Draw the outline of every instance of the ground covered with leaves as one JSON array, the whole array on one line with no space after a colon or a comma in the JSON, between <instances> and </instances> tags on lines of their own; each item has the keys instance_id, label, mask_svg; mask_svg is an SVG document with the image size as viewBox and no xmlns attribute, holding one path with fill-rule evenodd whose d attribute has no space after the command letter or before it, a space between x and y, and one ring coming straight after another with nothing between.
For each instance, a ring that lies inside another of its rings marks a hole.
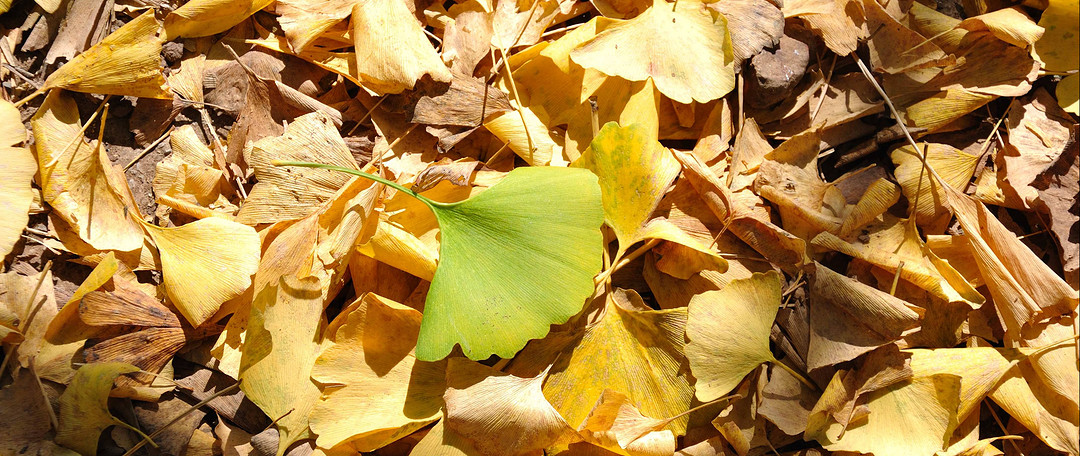
<instances>
[{"instance_id":1,"label":"ground covered with leaves","mask_svg":"<svg viewBox=\"0 0 1080 456\"><path fill-rule=\"evenodd\" d=\"M628 455L1039 455L1080 453L1078 333L1078 5L1076 0L723 0L719 1L571 0L0 0L0 341L0 455Z\"/></svg>"}]
</instances>

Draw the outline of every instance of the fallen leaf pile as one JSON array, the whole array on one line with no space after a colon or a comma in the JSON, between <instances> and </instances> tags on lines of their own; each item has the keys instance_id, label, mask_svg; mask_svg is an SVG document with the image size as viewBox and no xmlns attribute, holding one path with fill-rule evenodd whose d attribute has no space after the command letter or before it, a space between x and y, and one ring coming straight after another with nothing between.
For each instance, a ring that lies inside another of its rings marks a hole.
<instances>
[{"instance_id":1,"label":"fallen leaf pile","mask_svg":"<svg viewBox=\"0 0 1080 456\"><path fill-rule=\"evenodd\" d=\"M718 456L865 454L879 456L1080 455L1078 124L1080 9L1076 0L725 0L714 2L651 0L0 0L0 455L111 455Z\"/></svg>"}]
</instances>

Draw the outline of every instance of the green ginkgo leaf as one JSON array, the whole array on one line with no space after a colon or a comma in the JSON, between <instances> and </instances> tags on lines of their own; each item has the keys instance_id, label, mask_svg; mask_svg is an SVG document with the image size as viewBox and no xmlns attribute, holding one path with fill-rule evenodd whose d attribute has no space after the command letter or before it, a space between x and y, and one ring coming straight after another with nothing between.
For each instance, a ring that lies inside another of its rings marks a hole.
<instances>
[{"instance_id":1,"label":"green ginkgo leaf","mask_svg":"<svg viewBox=\"0 0 1080 456\"><path fill-rule=\"evenodd\" d=\"M496 185L473 197L457 203L434 202L392 181L351 169L301 162L274 162L280 166L304 166L338 170L378 181L410 195L425 203L435 213L441 231L440 260L427 296L416 349L417 360L434 361L446 357L457 344L469 359L480 360L495 355L505 358L513 356L528 340L545 337L551 325L563 323L580 310L586 298L594 291L593 278L601 268L603 241L600 230L604 217L597 177L588 170L550 167L527 167L515 169Z\"/></svg>"}]
</instances>

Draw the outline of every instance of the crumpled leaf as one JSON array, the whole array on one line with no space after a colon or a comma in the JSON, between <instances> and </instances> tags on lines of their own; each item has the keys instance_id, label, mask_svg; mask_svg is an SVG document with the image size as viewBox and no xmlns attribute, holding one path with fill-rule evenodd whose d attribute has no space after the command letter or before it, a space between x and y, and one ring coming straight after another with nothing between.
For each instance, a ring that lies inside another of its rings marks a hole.
<instances>
[{"instance_id":1,"label":"crumpled leaf","mask_svg":"<svg viewBox=\"0 0 1080 456\"><path fill-rule=\"evenodd\" d=\"M919 157L924 154L927 162L947 184L955 188L963 189L970 181L980 158L945 144L931 143L924 143L919 151L915 152L910 145L901 146L891 152L892 162L896 164L895 175L908 201L915 205L914 214L917 224L931 234L942 234L951 218L950 214L945 210L943 189L938 188L941 183L924 172L923 164Z\"/></svg>"},{"instance_id":2,"label":"crumpled leaf","mask_svg":"<svg viewBox=\"0 0 1080 456\"><path fill-rule=\"evenodd\" d=\"M404 3L398 0L361 0L353 6L351 30L356 50L357 76L365 87L380 93L399 93L407 89L412 89L422 76L429 75L437 82L450 82L453 76L437 54L419 24Z\"/></svg>"},{"instance_id":3,"label":"crumpled leaf","mask_svg":"<svg viewBox=\"0 0 1080 456\"><path fill-rule=\"evenodd\" d=\"M169 298L189 323L198 327L216 313L223 303L243 293L251 284L251 276L257 271L260 258L260 242L258 234L251 227L217 217L209 217L175 228L162 228L148 224L144 226L157 245L162 265L163 282Z\"/></svg>"},{"instance_id":4,"label":"crumpled leaf","mask_svg":"<svg viewBox=\"0 0 1080 456\"><path fill-rule=\"evenodd\" d=\"M169 13L164 22L165 34L165 40L171 41L181 37L193 38L214 35L230 29L258 11L270 5L274 0L192 0Z\"/></svg>"},{"instance_id":5,"label":"crumpled leaf","mask_svg":"<svg viewBox=\"0 0 1080 456\"><path fill-rule=\"evenodd\" d=\"M329 170L285 168L272 165L271 160L297 160L324 163L355 169L360 168L330 118L319 112L302 115L288 125L282 135L263 138L252 144L249 163L254 169L258 181L251 191L237 215L237 221L250 225L255 225L302 218L314 212L320 204L334 195L349 179L347 175Z\"/></svg>"},{"instance_id":6,"label":"crumpled leaf","mask_svg":"<svg viewBox=\"0 0 1080 456\"><path fill-rule=\"evenodd\" d=\"M672 455L677 447L675 437L671 430L657 430L666 424L665 420L643 416L626 395L615 391L605 390L598 400L595 406L578 430L585 441L602 447L614 453L627 456L659 456Z\"/></svg>"},{"instance_id":7,"label":"crumpled leaf","mask_svg":"<svg viewBox=\"0 0 1080 456\"><path fill-rule=\"evenodd\" d=\"M43 86L43 90L60 88L79 92L120 95L149 98L172 99L174 94L169 90L160 62L160 54L165 40L159 35L160 25L152 11L147 11L129 22L49 75Z\"/></svg>"},{"instance_id":8,"label":"crumpled leaf","mask_svg":"<svg viewBox=\"0 0 1080 456\"><path fill-rule=\"evenodd\" d=\"M576 48L570 54L572 61L586 68L592 68L611 76L617 76L630 81L641 81L652 78L658 90L675 101L686 104L696 101L703 103L722 97L734 88L734 59L726 18L697 2L678 2L673 5L658 0L647 10L633 19L617 23Z\"/></svg>"},{"instance_id":9,"label":"crumpled leaf","mask_svg":"<svg viewBox=\"0 0 1080 456\"><path fill-rule=\"evenodd\" d=\"M771 262L781 268L792 269L806 262L805 241L778 227L769 221L757 218L753 212L736 199L726 185L698 158L692 154L674 150L675 157L682 163L685 176L700 195L709 209L719 220L723 221L734 234Z\"/></svg>"},{"instance_id":10,"label":"crumpled leaf","mask_svg":"<svg viewBox=\"0 0 1080 456\"><path fill-rule=\"evenodd\" d=\"M542 449L557 443L567 443L580 439L575 432L545 398L542 389L546 371L532 378L517 377L462 358L449 359L447 367L447 388L444 397L446 405L446 426L470 440L482 454L490 456L509 455L540 455Z\"/></svg>"},{"instance_id":11,"label":"crumpled leaf","mask_svg":"<svg viewBox=\"0 0 1080 456\"><path fill-rule=\"evenodd\" d=\"M279 0L274 9L279 16L278 21L292 51L297 54L301 53L322 34L349 16L358 0L313 1L309 0Z\"/></svg>"},{"instance_id":12,"label":"crumpled leaf","mask_svg":"<svg viewBox=\"0 0 1080 456\"><path fill-rule=\"evenodd\" d=\"M769 348L769 338L773 321L781 303L780 276L774 272L757 273L748 279L734 280L721 290L703 292L692 298L689 304L686 330L687 340L686 353L691 371L696 379L695 388L697 400L707 402L716 399L728 393L738 385L746 375L762 363L776 361Z\"/></svg>"},{"instance_id":13,"label":"crumpled leaf","mask_svg":"<svg viewBox=\"0 0 1080 456\"><path fill-rule=\"evenodd\" d=\"M815 264L814 274L810 284L810 342L806 369L813 370L851 360L876 348L899 339L906 331L919 326L924 310L886 293L835 272L820 264Z\"/></svg>"},{"instance_id":14,"label":"crumpled leaf","mask_svg":"<svg viewBox=\"0 0 1080 456\"><path fill-rule=\"evenodd\" d=\"M107 401L114 381L120 375L139 371L136 367L123 363L98 363L82 365L71 382L60 397L59 427L54 440L59 444L72 449L85 456L97 454L98 442L101 432L112 425L130 426L109 413Z\"/></svg>"},{"instance_id":15,"label":"crumpled leaf","mask_svg":"<svg viewBox=\"0 0 1080 456\"><path fill-rule=\"evenodd\" d=\"M5 100L0 100L0 153L4 158L0 163L0 212L5 214L0 223L0 259L8 255L18 241L29 219L29 212L34 196L30 183L37 171L37 165L28 147L14 147L26 140L26 131L22 124L19 111L13 104Z\"/></svg>"},{"instance_id":16,"label":"crumpled leaf","mask_svg":"<svg viewBox=\"0 0 1080 456\"><path fill-rule=\"evenodd\" d=\"M673 417L687 410L693 399L693 389L685 366L684 339L687 309L649 310L634 291L617 290L612 294L605 295L603 315L581 332L554 333L543 341L531 344L516 358L511 371L518 375L531 376L544 369L558 357L544 385L544 394L571 425L580 425L590 413L595 403L606 389L625 394L644 415L654 417ZM671 422L667 427L678 436L686 433L687 417L682 417Z\"/></svg>"},{"instance_id":17,"label":"crumpled leaf","mask_svg":"<svg viewBox=\"0 0 1080 456\"><path fill-rule=\"evenodd\" d=\"M950 374L931 374L909 371L912 378L897 383L884 377L869 381L885 387L867 392L865 405L860 408L860 424L850 423L846 428L840 423L834 421L826 426L811 428L809 424L805 438L816 440L828 451L853 451L884 456L919 454L931 454L946 447L958 422L957 411L960 401L961 377ZM823 395L823 399L843 383L838 372Z\"/></svg>"},{"instance_id":18,"label":"crumpled leaf","mask_svg":"<svg viewBox=\"0 0 1080 456\"><path fill-rule=\"evenodd\" d=\"M340 325L330 337L334 341L325 348L312 369L311 378L322 385L323 395L311 411L310 425L320 447L327 448L346 446L357 451L372 451L416 430L439 418L445 386L444 363L417 362L413 354L421 320L420 312L373 294L367 294L347 313L343 312L331 326Z\"/></svg>"},{"instance_id":19,"label":"crumpled leaf","mask_svg":"<svg viewBox=\"0 0 1080 456\"><path fill-rule=\"evenodd\" d=\"M172 153L156 165L153 186L155 194L160 201L165 197L186 203L196 208L208 210L221 215L231 216L239 209L229 199L233 191L225 172L219 168L214 152L199 140L192 125L185 125L173 130L170 134L170 144ZM182 206L176 209L186 213L195 211ZM188 213L193 216L201 214Z\"/></svg>"},{"instance_id":20,"label":"crumpled leaf","mask_svg":"<svg viewBox=\"0 0 1080 456\"><path fill-rule=\"evenodd\" d=\"M74 100L61 89L50 92L31 121L40 173L43 199L53 208L52 214L66 222L82 241L97 250L133 251L143 247L144 235L139 222L139 211L122 172L110 162L103 145L94 141L88 144L82 138L78 109Z\"/></svg>"},{"instance_id":21,"label":"crumpled leaf","mask_svg":"<svg viewBox=\"0 0 1080 456\"><path fill-rule=\"evenodd\" d=\"M843 240L828 232L823 232L812 240L813 245L841 252L847 255L865 260L938 297L949 302L963 302L974 308L983 303L986 299L948 263L943 261L927 248L913 223L886 214L882 221L873 223L866 227L858 238L847 241Z\"/></svg>"},{"instance_id":22,"label":"crumpled leaf","mask_svg":"<svg viewBox=\"0 0 1080 456\"><path fill-rule=\"evenodd\" d=\"M676 227L662 219L649 220L661 199L678 174L681 166L668 150L655 140L643 126L636 124L623 127L611 121L602 128L588 149L573 165L589 169L599 177L605 213L605 221L615 232L619 246L615 258L620 258L635 243L648 239L663 239L685 245L708 254L714 254L711 250L692 239ZM717 255L716 260L722 269L726 269L726 261Z\"/></svg>"},{"instance_id":23,"label":"crumpled leaf","mask_svg":"<svg viewBox=\"0 0 1080 456\"><path fill-rule=\"evenodd\" d=\"M564 322L581 309L585 299L593 290L592 278L600 269L602 207L596 177L586 170L539 167L516 168L496 185L474 197L459 203L427 203L437 217L441 232L440 261L428 293L416 353L418 360L431 361L446 357L457 343L471 359L485 359L493 354L506 358L513 356L527 341L547 334L550 325Z\"/></svg>"},{"instance_id":24,"label":"crumpled leaf","mask_svg":"<svg viewBox=\"0 0 1080 456\"><path fill-rule=\"evenodd\" d=\"M1076 226L1080 221L1080 206L1074 205L1075 197L1080 191L1080 144L1074 142L1059 156L1057 160L1037 176L1032 184L1038 191L1040 203L1045 206L1049 214L1051 229L1058 241L1066 281L1075 288L1080 284L1080 245L1070 240ZM1078 131L1074 123L1073 132Z\"/></svg>"},{"instance_id":25,"label":"crumpled leaf","mask_svg":"<svg viewBox=\"0 0 1080 456\"><path fill-rule=\"evenodd\" d=\"M946 201L961 226L973 250L978 267L984 278L1006 332L1006 339L1014 338L1022 328L1036 321L1072 312L1078 306L1078 293L1056 274L994 216L984 204L950 187L945 187Z\"/></svg>"},{"instance_id":26,"label":"crumpled leaf","mask_svg":"<svg viewBox=\"0 0 1080 456\"><path fill-rule=\"evenodd\" d=\"M1007 139L1008 147L999 150L996 162L1002 167L997 171L1007 176L1006 182L1029 207L1035 207L1038 196L1037 189L1032 186L1036 176L1057 160L1070 142L1071 128L1075 123L1069 115L1058 107L1055 101L1045 89L1038 88L1033 93L1012 102L1006 124L1009 132ZM934 166L937 171L941 166Z\"/></svg>"},{"instance_id":27,"label":"crumpled leaf","mask_svg":"<svg viewBox=\"0 0 1080 456\"><path fill-rule=\"evenodd\" d=\"M778 5L768 0L731 0L729 1L708 3L710 7L720 12L727 20L727 26L731 36L733 56L737 66L766 48L772 48L779 43L784 30L784 17L783 13Z\"/></svg>"}]
</instances>

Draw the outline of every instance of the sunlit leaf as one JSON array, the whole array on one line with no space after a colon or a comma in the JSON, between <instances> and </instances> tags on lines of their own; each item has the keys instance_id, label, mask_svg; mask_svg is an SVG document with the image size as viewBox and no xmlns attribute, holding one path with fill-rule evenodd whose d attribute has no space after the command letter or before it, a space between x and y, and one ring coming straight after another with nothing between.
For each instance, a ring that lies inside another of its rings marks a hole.
<instances>
[{"instance_id":1,"label":"sunlit leaf","mask_svg":"<svg viewBox=\"0 0 1080 456\"><path fill-rule=\"evenodd\" d=\"M651 77L660 92L681 103L706 102L722 97L735 87L734 60L726 19L722 14L709 10L703 3L654 1L653 6L635 18L617 24L581 45L570 54L573 61L584 67L597 69L605 74L633 81L642 81Z\"/></svg>"},{"instance_id":2,"label":"sunlit leaf","mask_svg":"<svg viewBox=\"0 0 1080 456\"><path fill-rule=\"evenodd\" d=\"M162 228L147 224L146 229L157 245L162 263L163 282L169 298L189 323L197 327L214 314L223 303L241 294L251 283L251 276L257 271L260 255L260 243L258 235L251 227L216 217L209 217L175 228Z\"/></svg>"},{"instance_id":3,"label":"sunlit leaf","mask_svg":"<svg viewBox=\"0 0 1080 456\"><path fill-rule=\"evenodd\" d=\"M49 89L61 88L74 91L151 98L172 99L173 96L166 83L160 56L164 39L159 36L160 25L152 11L147 11L126 24L49 75L42 88Z\"/></svg>"}]
</instances>

